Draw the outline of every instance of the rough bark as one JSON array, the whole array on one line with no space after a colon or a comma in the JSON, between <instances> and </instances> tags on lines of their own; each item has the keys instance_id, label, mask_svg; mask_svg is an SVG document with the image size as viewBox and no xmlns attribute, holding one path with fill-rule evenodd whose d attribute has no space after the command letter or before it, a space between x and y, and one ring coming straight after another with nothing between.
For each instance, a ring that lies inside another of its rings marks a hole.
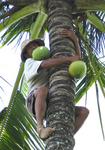
<instances>
[{"instance_id":1,"label":"rough bark","mask_svg":"<svg viewBox=\"0 0 105 150\"><path fill-rule=\"evenodd\" d=\"M46 150L55 150L53 149L60 150L73 150L73 149L75 142L73 137L74 133L74 122L75 110L73 100L75 96L75 83L73 79L69 77L68 70L68 65L70 64L64 64L50 70L49 89L49 101L48 108L46 116L47 125L53 127L55 127L56 131L46 140ZM61 55L73 55L75 52L73 43L69 39L60 37L59 34L59 30L62 28L66 28L71 29L72 27L72 19L70 15L71 11L70 0L65 2L65 0L48 0L48 12L49 16L48 21L48 26L50 42L50 46L51 52L53 57Z\"/></svg>"}]
</instances>

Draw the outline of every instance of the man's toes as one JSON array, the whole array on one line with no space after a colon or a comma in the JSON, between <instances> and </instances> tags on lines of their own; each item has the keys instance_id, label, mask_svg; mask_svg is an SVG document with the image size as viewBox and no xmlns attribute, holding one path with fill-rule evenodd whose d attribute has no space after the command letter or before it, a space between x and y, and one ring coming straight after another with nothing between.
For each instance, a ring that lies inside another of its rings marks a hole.
<instances>
[{"instance_id":1,"label":"man's toes","mask_svg":"<svg viewBox=\"0 0 105 150\"><path fill-rule=\"evenodd\" d=\"M40 133L40 137L43 139L45 139L49 137L49 135L50 135L56 130L53 128L47 127L49 128L43 128Z\"/></svg>"}]
</instances>

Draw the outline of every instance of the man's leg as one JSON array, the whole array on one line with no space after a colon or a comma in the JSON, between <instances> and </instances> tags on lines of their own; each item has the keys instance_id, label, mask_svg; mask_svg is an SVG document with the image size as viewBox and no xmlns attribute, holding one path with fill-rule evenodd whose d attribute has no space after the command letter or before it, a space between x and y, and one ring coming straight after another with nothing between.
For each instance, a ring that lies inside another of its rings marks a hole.
<instances>
[{"instance_id":1,"label":"man's leg","mask_svg":"<svg viewBox=\"0 0 105 150\"><path fill-rule=\"evenodd\" d=\"M89 112L89 110L87 108L83 107L76 106L75 109L75 129L74 133L76 133L81 127L88 116Z\"/></svg>"},{"instance_id":2,"label":"man's leg","mask_svg":"<svg viewBox=\"0 0 105 150\"><path fill-rule=\"evenodd\" d=\"M40 137L43 139L47 138L54 130L54 128L50 128L50 127L45 128L43 125L43 121L45 116L46 108L46 100L48 92L48 88L46 87L41 87L34 93L36 94L34 94L36 98L35 103L35 111L37 123L37 131Z\"/></svg>"}]
</instances>

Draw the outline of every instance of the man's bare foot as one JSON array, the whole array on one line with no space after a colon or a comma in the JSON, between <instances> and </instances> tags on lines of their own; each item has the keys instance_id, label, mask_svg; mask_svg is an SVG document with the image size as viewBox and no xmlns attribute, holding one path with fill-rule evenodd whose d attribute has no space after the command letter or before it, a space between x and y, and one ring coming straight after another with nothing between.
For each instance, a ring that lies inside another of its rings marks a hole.
<instances>
[{"instance_id":1,"label":"man's bare foot","mask_svg":"<svg viewBox=\"0 0 105 150\"><path fill-rule=\"evenodd\" d=\"M49 137L55 130L56 129L48 127L46 128L42 126L43 127L37 127L37 131L41 139L45 139Z\"/></svg>"}]
</instances>

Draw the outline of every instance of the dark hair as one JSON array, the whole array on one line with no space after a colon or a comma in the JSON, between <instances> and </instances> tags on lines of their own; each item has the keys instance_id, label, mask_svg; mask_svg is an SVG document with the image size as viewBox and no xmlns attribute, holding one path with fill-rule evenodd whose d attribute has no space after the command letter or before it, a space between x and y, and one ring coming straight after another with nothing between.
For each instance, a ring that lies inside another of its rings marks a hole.
<instances>
[{"instance_id":1,"label":"dark hair","mask_svg":"<svg viewBox=\"0 0 105 150\"><path fill-rule=\"evenodd\" d=\"M40 39L35 39L37 40L33 40L28 43L23 49L21 53L21 58L22 62L25 62L27 58L27 52L26 54L28 46L32 44L37 44L39 46L45 46L44 41Z\"/></svg>"}]
</instances>

